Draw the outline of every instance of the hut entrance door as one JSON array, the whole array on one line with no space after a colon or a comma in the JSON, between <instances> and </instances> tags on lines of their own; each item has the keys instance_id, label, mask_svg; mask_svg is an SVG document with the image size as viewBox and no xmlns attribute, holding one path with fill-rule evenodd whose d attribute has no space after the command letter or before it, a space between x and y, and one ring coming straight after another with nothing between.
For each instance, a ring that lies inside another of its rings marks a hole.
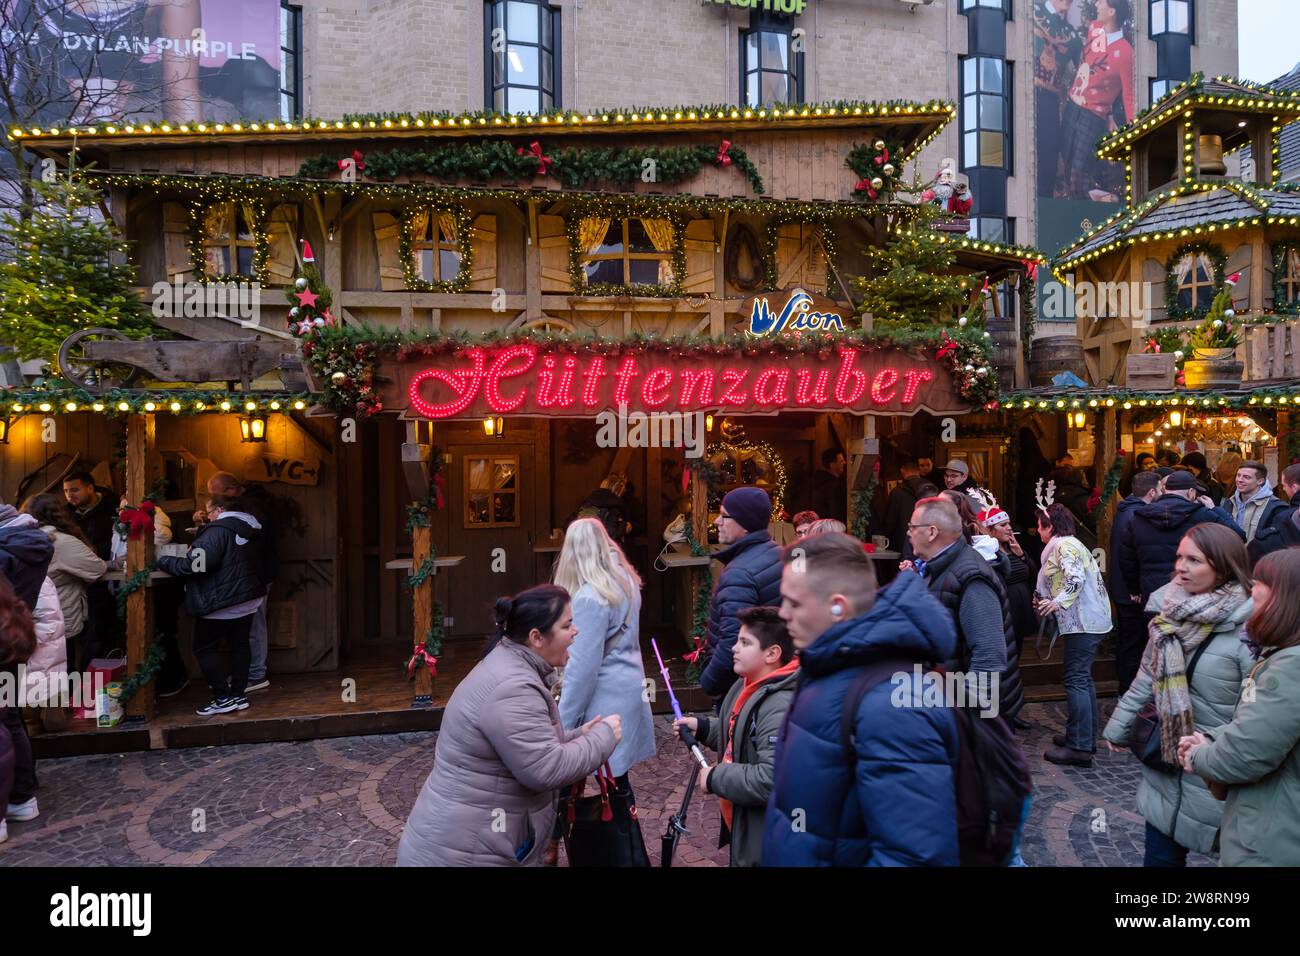
<instances>
[{"instance_id":1,"label":"hut entrance door","mask_svg":"<svg viewBox=\"0 0 1300 956\"><path fill-rule=\"evenodd\" d=\"M516 593L541 581L535 579L534 543L540 538L535 526L538 486L533 443L511 442L508 436L502 440L469 444L448 444L452 460L444 465L448 490L449 553L466 555L463 563L448 570L448 606L444 613L455 620L449 634L457 637L488 635L493 627L495 598Z\"/></svg>"}]
</instances>

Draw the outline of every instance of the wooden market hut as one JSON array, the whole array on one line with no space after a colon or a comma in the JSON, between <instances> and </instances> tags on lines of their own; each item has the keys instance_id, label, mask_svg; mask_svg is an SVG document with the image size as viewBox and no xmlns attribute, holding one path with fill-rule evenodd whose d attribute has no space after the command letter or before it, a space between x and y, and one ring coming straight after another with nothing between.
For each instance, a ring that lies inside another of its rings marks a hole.
<instances>
[{"instance_id":1,"label":"wooden market hut","mask_svg":"<svg viewBox=\"0 0 1300 956\"><path fill-rule=\"evenodd\" d=\"M409 709L411 692L397 666L434 626L447 638L434 688L419 668L419 700L439 706L475 659L493 598L546 579L557 547L553 534L605 478L624 476L639 502L629 552L648 578L642 632L691 632L692 594L707 586L707 557L671 553L669 573L649 571L665 529L689 501L696 541L707 538L708 479L675 448L597 448L591 406L496 408L482 398L432 418L416 400L431 368L453 385L472 344L494 359L509 341L527 341L558 361L595 335L601 355L671 343L679 367L709 362L708 341L734 343L715 371L751 364L739 345L761 295L775 315L802 289L823 321L853 332L872 322L854 313L849 277L867 272L863 254L909 213L889 189L954 114L950 103L839 103L778 110L707 108L526 116L422 114L246 124L170 124L11 131L32 150L65 165L75 149L77 170L106 190L108 215L130 242L143 296L187 282L260 283L262 315L252 320L219 310L156 319L184 341L143 343L82 340L75 355L92 383L77 396L28 394L25 403L46 401L60 427L54 444L40 444L34 416L22 419L0 458L0 481L7 496L27 474L50 479L57 455L100 464L123 459L126 478L103 476L134 501L163 473L182 490L166 506L180 529L214 467L267 481L286 511L285 572L271 597L271 672L329 674L319 684L337 699L339 677L372 660L366 683L388 695L374 709ZM950 358L885 346L862 358L878 388L854 404L795 407L776 402L710 406L720 419L713 435L740 481L782 460L791 501L805 495L821 449L838 446L850 456L848 499L868 487L881 436L909 416L965 414ZM298 363L301 343L285 327L309 247L342 331L354 330L357 356L332 351ZM1039 260L1035 251L952 236L961 268L1001 282ZM146 648L148 589L132 596L130 667L136 667ZM1014 382L1018 351L1014 317L998 311L989 320ZM236 420L247 411L267 416L267 441L251 453ZM180 372L173 351L228 351L227 361ZM206 414L173 415L169 389L180 390ZM127 410L107 429L86 402ZM249 348L264 353L255 375L237 373ZM368 416L343 406L361 397L383 408ZM144 543L133 548L128 573L148 563ZM824 355L788 361L814 374ZM123 364L140 372L133 382L111 377ZM340 733L319 723L285 733ZM171 742L210 739L176 729Z\"/></svg>"}]
</instances>

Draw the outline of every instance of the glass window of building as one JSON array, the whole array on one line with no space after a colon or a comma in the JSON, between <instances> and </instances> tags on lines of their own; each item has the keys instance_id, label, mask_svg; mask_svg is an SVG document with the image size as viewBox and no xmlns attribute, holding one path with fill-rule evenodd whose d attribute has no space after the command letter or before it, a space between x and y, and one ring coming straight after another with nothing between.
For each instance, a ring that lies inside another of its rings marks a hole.
<instances>
[{"instance_id":1,"label":"glass window of building","mask_svg":"<svg viewBox=\"0 0 1300 956\"><path fill-rule=\"evenodd\" d=\"M485 90L487 107L502 113L538 113L553 110L559 105L559 39L560 11L539 0L493 0L485 6Z\"/></svg>"},{"instance_id":2,"label":"glass window of building","mask_svg":"<svg viewBox=\"0 0 1300 956\"><path fill-rule=\"evenodd\" d=\"M456 218L452 212L425 208L415 211L411 221L411 251L415 275L425 282L454 281L459 274L462 262L460 240Z\"/></svg>"},{"instance_id":3,"label":"glass window of building","mask_svg":"<svg viewBox=\"0 0 1300 956\"><path fill-rule=\"evenodd\" d=\"M797 33L792 16L757 12L752 13L750 29L740 31L741 102L752 107L769 106L775 103L799 103L803 101L803 69L802 32Z\"/></svg>"},{"instance_id":4,"label":"glass window of building","mask_svg":"<svg viewBox=\"0 0 1300 956\"><path fill-rule=\"evenodd\" d=\"M1167 34L1191 35L1193 17L1192 0L1150 0L1150 34L1153 38Z\"/></svg>"},{"instance_id":5,"label":"glass window of building","mask_svg":"<svg viewBox=\"0 0 1300 956\"><path fill-rule=\"evenodd\" d=\"M302 98L302 7L281 2L279 35L280 53L280 119L291 120L301 118L303 109Z\"/></svg>"},{"instance_id":6,"label":"glass window of building","mask_svg":"<svg viewBox=\"0 0 1300 956\"><path fill-rule=\"evenodd\" d=\"M1009 109L1010 65L1000 58L977 56L963 58L961 71L962 153L961 165L965 168L978 167L1009 168Z\"/></svg>"}]
</instances>

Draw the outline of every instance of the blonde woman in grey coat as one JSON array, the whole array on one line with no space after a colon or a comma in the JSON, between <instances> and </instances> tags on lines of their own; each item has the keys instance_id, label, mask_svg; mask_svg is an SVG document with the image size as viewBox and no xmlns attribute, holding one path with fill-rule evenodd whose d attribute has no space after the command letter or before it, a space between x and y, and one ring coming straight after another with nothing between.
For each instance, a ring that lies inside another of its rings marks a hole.
<instances>
[{"instance_id":1,"label":"blonde woman in grey coat","mask_svg":"<svg viewBox=\"0 0 1300 956\"><path fill-rule=\"evenodd\" d=\"M1102 735L1109 749L1118 753L1131 742L1135 719L1143 706L1154 699L1160 717L1163 759L1177 767L1179 738L1197 732L1212 732L1231 721L1242 684L1254 664L1254 656L1243 640L1244 628L1253 611L1245 545L1235 532L1218 523L1194 526L1179 542L1173 580L1153 593L1146 610L1159 612L1150 625L1150 636L1137 677L1118 704ZM1184 867L1188 851L1208 853L1216 848L1224 807L1198 775L1180 772L1167 773L1144 765L1137 800L1146 825L1145 867Z\"/></svg>"},{"instance_id":2,"label":"blonde woman in grey coat","mask_svg":"<svg viewBox=\"0 0 1300 956\"><path fill-rule=\"evenodd\" d=\"M585 517L569 524L553 577L554 583L573 594L573 615L577 633L564 670L559 709L565 728L579 727L597 715L618 714L622 719L623 738L609 762L621 790L630 790L626 775L632 766L656 755L655 739L639 635L642 581L598 519Z\"/></svg>"},{"instance_id":3,"label":"blonde woman in grey coat","mask_svg":"<svg viewBox=\"0 0 1300 956\"><path fill-rule=\"evenodd\" d=\"M608 760L623 735L618 714L598 715L576 729L565 730L550 690L557 667L563 666L576 633L568 591L553 585L541 585L496 602L497 632L484 658L457 687L447 705L437 742L434 765L410 814L398 848L398 866L541 866L557 815L557 792L593 772Z\"/></svg>"}]
</instances>

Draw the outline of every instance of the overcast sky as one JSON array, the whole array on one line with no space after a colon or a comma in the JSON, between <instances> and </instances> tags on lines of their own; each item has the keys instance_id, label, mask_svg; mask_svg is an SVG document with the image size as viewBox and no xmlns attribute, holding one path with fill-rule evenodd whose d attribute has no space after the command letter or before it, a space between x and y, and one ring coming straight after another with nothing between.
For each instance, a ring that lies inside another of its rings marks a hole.
<instances>
[{"instance_id":1,"label":"overcast sky","mask_svg":"<svg viewBox=\"0 0 1300 956\"><path fill-rule=\"evenodd\" d=\"M1300 59L1300 45L1296 41L1298 29L1295 18L1299 4L1294 0L1238 0L1239 46L1239 77L1256 82L1269 82L1289 72Z\"/></svg>"}]
</instances>

